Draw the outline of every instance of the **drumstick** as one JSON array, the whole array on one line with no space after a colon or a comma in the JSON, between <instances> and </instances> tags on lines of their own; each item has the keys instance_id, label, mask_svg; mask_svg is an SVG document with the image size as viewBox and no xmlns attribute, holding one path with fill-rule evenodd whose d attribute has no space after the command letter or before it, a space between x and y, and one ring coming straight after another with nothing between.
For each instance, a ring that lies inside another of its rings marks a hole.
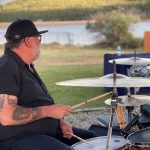
<instances>
[{"instance_id":1,"label":"drumstick","mask_svg":"<svg viewBox=\"0 0 150 150\"><path fill-rule=\"evenodd\" d=\"M70 133L73 137L89 145L90 147L94 148L95 146L91 144L87 141L83 139L72 133Z\"/></svg>"},{"instance_id":2,"label":"drumstick","mask_svg":"<svg viewBox=\"0 0 150 150\"><path fill-rule=\"evenodd\" d=\"M75 109L83 105L96 100L105 96L112 94L112 92L107 92L107 93L100 95L94 98L88 100L80 103L73 106L72 105L72 109Z\"/></svg>"},{"instance_id":3,"label":"drumstick","mask_svg":"<svg viewBox=\"0 0 150 150\"><path fill-rule=\"evenodd\" d=\"M117 106L116 111L116 115L120 124L121 129L122 128L125 128L126 124L126 121L124 117L123 111L123 107L119 106Z\"/></svg>"}]
</instances>

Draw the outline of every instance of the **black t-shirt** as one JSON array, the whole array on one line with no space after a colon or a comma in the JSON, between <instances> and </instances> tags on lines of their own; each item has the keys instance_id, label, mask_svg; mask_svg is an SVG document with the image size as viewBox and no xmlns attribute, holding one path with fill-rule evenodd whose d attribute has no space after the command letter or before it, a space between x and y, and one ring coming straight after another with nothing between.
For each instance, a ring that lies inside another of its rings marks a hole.
<instances>
[{"instance_id":1,"label":"black t-shirt","mask_svg":"<svg viewBox=\"0 0 150 150\"><path fill-rule=\"evenodd\" d=\"M18 97L18 105L26 107L33 107L49 105L53 105L54 103L53 99L52 98L49 94L44 84L38 75L33 66L34 65L31 65L32 71L30 70L28 65L24 63L20 57L15 53L12 51L8 49L6 49L3 56L0 59L0 94L6 94L13 95ZM59 125L59 120L52 118L46 118L22 125L6 126L4 126L0 125L0 141L9 140L9 138L14 139L28 133L37 133L46 134L51 136L55 136L57 132Z\"/></svg>"}]
</instances>

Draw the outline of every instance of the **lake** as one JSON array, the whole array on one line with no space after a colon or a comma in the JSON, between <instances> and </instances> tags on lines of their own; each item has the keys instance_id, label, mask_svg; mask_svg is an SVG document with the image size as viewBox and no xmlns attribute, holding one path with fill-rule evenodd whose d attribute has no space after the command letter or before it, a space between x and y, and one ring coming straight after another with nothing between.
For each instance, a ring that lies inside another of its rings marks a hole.
<instances>
[{"instance_id":1,"label":"lake","mask_svg":"<svg viewBox=\"0 0 150 150\"><path fill-rule=\"evenodd\" d=\"M90 45L96 43L96 39L97 33L92 33L88 30L86 28L86 24L82 24L84 23L80 24L59 25L55 26L51 25L49 26L45 26L37 27L39 31L42 30L48 30L49 32L45 34L43 34L42 39L42 43L46 44L56 42L62 44L66 44L81 45L79 46L86 45ZM144 32L146 31L150 31L150 21L146 21L148 22L141 22L134 24L129 27L129 31L136 37L144 38ZM0 44L4 44L5 42L5 38L3 37L6 31L6 29L0 29Z\"/></svg>"}]
</instances>

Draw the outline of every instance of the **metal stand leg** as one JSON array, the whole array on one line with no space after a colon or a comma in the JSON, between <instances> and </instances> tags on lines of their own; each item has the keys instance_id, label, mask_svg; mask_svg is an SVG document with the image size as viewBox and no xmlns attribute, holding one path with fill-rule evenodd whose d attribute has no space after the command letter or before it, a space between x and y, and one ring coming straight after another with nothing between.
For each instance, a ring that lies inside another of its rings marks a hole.
<instances>
[{"instance_id":1,"label":"metal stand leg","mask_svg":"<svg viewBox=\"0 0 150 150\"><path fill-rule=\"evenodd\" d=\"M111 110L111 114L109 126L108 131L107 137L106 148L105 150L110 150L110 141L112 133L112 128L113 118L115 111L115 107L112 107Z\"/></svg>"},{"instance_id":2,"label":"metal stand leg","mask_svg":"<svg viewBox=\"0 0 150 150\"><path fill-rule=\"evenodd\" d=\"M105 150L109 150L110 148L109 149L110 145L110 141L112 133L112 130L113 118L115 111L116 105L117 107L118 99L118 95L116 87L116 65L114 60L113 62L113 66L114 70L113 77L113 90L111 98L111 113L109 126L108 131L107 137L106 146Z\"/></svg>"}]
</instances>

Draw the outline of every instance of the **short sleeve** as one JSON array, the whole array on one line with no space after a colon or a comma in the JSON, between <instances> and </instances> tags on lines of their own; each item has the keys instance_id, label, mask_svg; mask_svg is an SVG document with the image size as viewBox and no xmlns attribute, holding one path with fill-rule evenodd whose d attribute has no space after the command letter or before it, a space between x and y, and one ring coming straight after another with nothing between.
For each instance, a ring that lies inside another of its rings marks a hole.
<instances>
[{"instance_id":1,"label":"short sleeve","mask_svg":"<svg viewBox=\"0 0 150 150\"><path fill-rule=\"evenodd\" d=\"M19 77L18 70L13 67L8 67L10 66L6 65L0 68L0 94L6 94L18 96L19 90Z\"/></svg>"}]
</instances>

